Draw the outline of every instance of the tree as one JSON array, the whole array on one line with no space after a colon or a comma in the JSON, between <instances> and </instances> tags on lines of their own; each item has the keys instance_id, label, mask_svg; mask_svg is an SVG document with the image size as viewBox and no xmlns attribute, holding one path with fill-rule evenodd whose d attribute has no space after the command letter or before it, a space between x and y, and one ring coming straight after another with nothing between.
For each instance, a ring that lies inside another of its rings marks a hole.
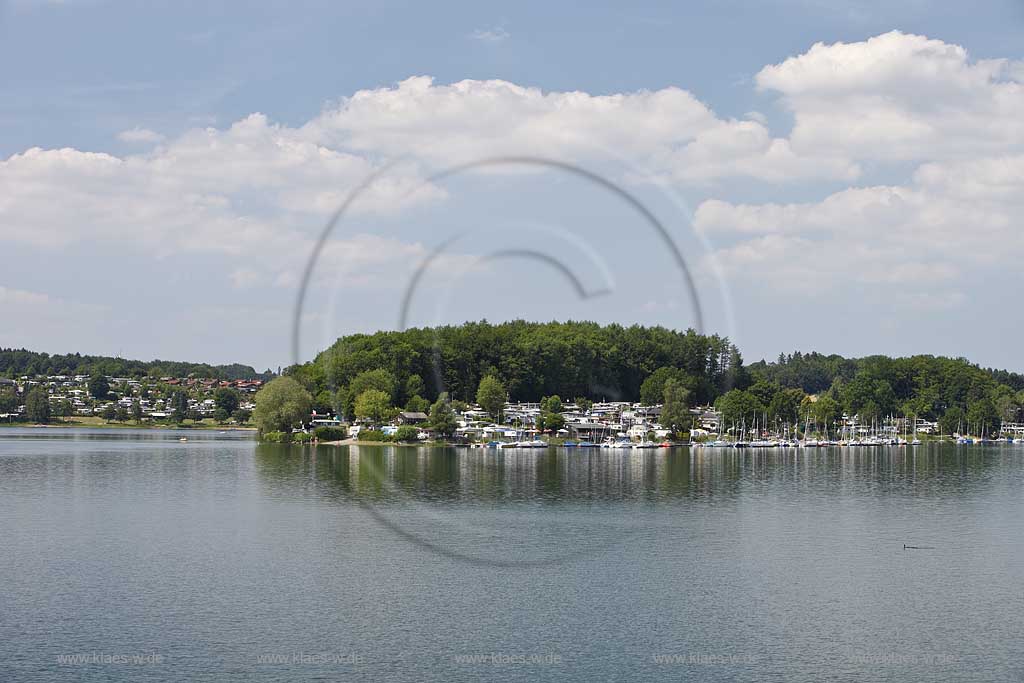
<instances>
[{"instance_id":1,"label":"tree","mask_svg":"<svg viewBox=\"0 0 1024 683\"><path fill-rule=\"evenodd\" d=\"M746 390L755 396L763 405L768 406L776 394L781 391L781 387L776 383L769 382L764 380L759 380Z\"/></svg>"},{"instance_id":2,"label":"tree","mask_svg":"<svg viewBox=\"0 0 1024 683\"><path fill-rule=\"evenodd\" d=\"M396 397L397 380L392 372L382 368L358 373L344 390L339 393L341 411L346 417L355 414L355 401L361 394L370 389L381 391L387 395L389 403Z\"/></svg>"},{"instance_id":3,"label":"tree","mask_svg":"<svg viewBox=\"0 0 1024 683\"><path fill-rule=\"evenodd\" d=\"M968 408L967 415L968 432L972 431L981 436L993 436L998 433L1000 425L1000 416L992 401L988 397L971 403Z\"/></svg>"},{"instance_id":4,"label":"tree","mask_svg":"<svg viewBox=\"0 0 1024 683\"><path fill-rule=\"evenodd\" d=\"M812 421L816 424L822 425L827 429L841 419L842 415L842 409L839 403L829 395L822 395L810 405L810 410Z\"/></svg>"},{"instance_id":5,"label":"tree","mask_svg":"<svg viewBox=\"0 0 1024 683\"><path fill-rule=\"evenodd\" d=\"M959 431L962 433L967 431L964 423L965 419L964 411L958 406L954 405L947 409L943 415L938 419L939 426L941 434L953 434Z\"/></svg>"},{"instance_id":6,"label":"tree","mask_svg":"<svg viewBox=\"0 0 1024 683\"><path fill-rule=\"evenodd\" d=\"M640 402L644 405L651 406L663 402L665 385L668 380L674 380L686 389L687 376L683 370L673 367L660 367L648 376L640 386Z\"/></svg>"},{"instance_id":7,"label":"tree","mask_svg":"<svg viewBox=\"0 0 1024 683\"><path fill-rule=\"evenodd\" d=\"M582 397L576 397L573 402L583 413L589 413L593 405L593 401L589 399Z\"/></svg>"},{"instance_id":8,"label":"tree","mask_svg":"<svg viewBox=\"0 0 1024 683\"><path fill-rule=\"evenodd\" d=\"M216 408L214 412L214 420L219 424L225 424L228 420L230 416L226 410L222 408Z\"/></svg>"},{"instance_id":9,"label":"tree","mask_svg":"<svg viewBox=\"0 0 1024 683\"><path fill-rule=\"evenodd\" d=\"M239 408L240 402L240 395L237 390L227 387L222 387L215 390L213 398L215 407L223 410L229 415Z\"/></svg>"},{"instance_id":10,"label":"tree","mask_svg":"<svg viewBox=\"0 0 1024 683\"><path fill-rule=\"evenodd\" d=\"M897 398L889 380L877 378L871 373L863 370L844 386L842 398L846 410L850 415L857 414L862 421L869 421L882 418L896 413L898 409Z\"/></svg>"},{"instance_id":11,"label":"tree","mask_svg":"<svg viewBox=\"0 0 1024 683\"><path fill-rule=\"evenodd\" d=\"M391 406L390 402L390 398L388 394L378 389L367 389L356 398L354 410L357 418L365 419L375 424L381 423L385 418Z\"/></svg>"},{"instance_id":12,"label":"tree","mask_svg":"<svg viewBox=\"0 0 1024 683\"><path fill-rule=\"evenodd\" d=\"M404 425L399 427L395 432L394 437L395 440L401 442L414 442L418 440L419 431L416 427L409 425Z\"/></svg>"},{"instance_id":13,"label":"tree","mask_svg":"<svg viewBox=\"0 0 1024 683\"><path fill-rule=\"evenodd\" d=\"M277 431L289 433L296 427L301 426L310 416L312 397L294 378L283 376L270 381L255 396L256 406L253 417L261 434Z\"/></svg>"},{"instance_id":14,"label":"tree","mask_svg":"<svg viewBox=\"0 0 1024 683\"><path fill-rule=\"evenodd\" d=\"M730 344L726 344L723 350L727 355L728 359L726 363L727 370L724 375L722 384L723 388L745 390L750 384L751 378L749 370L744 366L742 356L738 349Z\"/></svg>"},{"instance_id":15,"label":"tree","mask_svg":"<svg viewBox=\"0 0 1024 683\"><path fill-rule=\"evenodd\" d=\"M788 424L797 424L800 420L800 408L806 396L802 389L796 388L792 389L783 389L775 394L768 405L769 419Z\"/></svg>"},{"instance_id":16,"label":"tree","mask_svg":"<svg viewBox=\"0 0 1024 683\"><path fill-rule=\"evenodd\" d=\"M180 389L175 389L172 393L169 399L169 403L172 413L171 417L174 422L179 423L183 422L186 417L188 410L188 397L185 391Z\"/></svg>"},{"instance_id":17,"label":"tree","mask_svg":"<svg viewBox=\"0 0 1024 683\"><path fill-rule=\"evenodd\" d=\"M353 396L353 400L365 391L369 389L374 389L385 392L388 396L389 401L394 400L398 383L393 373L383 368L362 372L356 375L349 384L349 389Z\"/></svg>"},{"instance_id":18,"label":"tree","mask_svg":"<svg viewBox=\"0 0 1024 683\"><path fill-rule=\"evenodd\" d=\"M435 432L443 437L449 437L455 433L458 426L456 416L448 399L448 394L442 391L437 401L430 407L429 422L430 428Z\"/></svg>"},{"instance_id":19,"label":"tree","mask_svg":"<svg viewBox=\"0 0 1024 683\"><path fill-rule=\"evenodd\" d=\"M1017 399L1017 397L1009 387L1003 386L998 390L994 400L994 404L997 411L1002 422L1016 422L1020 412L1020 404Z\"/></svg>"},{"instance_id":20,"label":"tree","mask_svg":"<svg viewBox=\"0 0 1024 683\"><path fill-rule=\"evenodd\" d=\"M123 406L118 406L115 411L115 420L121 423L126 422L129 418L129 411Z\"/></svg>"},{"instance_id":21,"label":"tree","mask_svg":"<svg viewBox=\"0 0 1024 683\"><path fill-rule=\"evenodd\" d=\"M238 424L244 424L248 422L252 415L251 411L244 409L240 408L233 413L232 416Z\"/></svg>"},{"instance_id":22,"label":"tree","mask_svg":"<svg viewBox=\"0 0 1024 683\"><path fill-rule=\"evenodd\" d=\"M692 423L687 404L689 392L677 379L670 379L665 382L661 415L660 420L662 427L669 429L674 435L689 429Z\"/></svg>"},{"instance_id":23,"label":"tree","mask_svg":"<svg viewBox=\"0 0 1024 683\"><path fill-rule=\"evenodd\" d=\"M25 403L26 417L31 422L39 424L45 424L49 422L51 414L51 408L47 391L41 387L36 387L27 394Z\"/></svg>"},{"instance_id":24,"label":"tree","mask_svg":"<svg viewBox=\"0 0 1024 683\"><path fill-rule=\"evenodd\" d=\"M134 400L132 403L131 412L133 419L138 423L142 422L143 415L143 411L139 400Z\"/></svg>"},{"instance_id":25,"label":"tree","mask_svg":"<svg viewBox=\"0 0 1024 683\"><path fill-rule=\"evenodd\" d=\"M12 413L16 411L18 404L18 400L17 395L13 387L0 386L0 413Z\"/></svg>"},{"instance_id":26,"label":"tree","mask_svg":"<svg viewBox=\"0 0 1024 683\"><path fill-rule=\"evenodd\" d=\"M61 400L54 406L53 413L56 417L67 418L73 414L73 408L70 402L66 400Z\"/></svg>"},{"instance_id":27,"label":"tree","mask_svg":"<svg viewBox=\"0 0 1024 683\"><path fill-rule=\"evenodd\" d=\"M506 391L504 386L497 378L492 375L486 375L479 383L476 400L483 410L487 412L496 422L501 423L502 412L506 399Z\"/></svg>"},{"instance_id":28,"label":"tree","mask_svg":"<svg viewBox=\"0 0 1024 683\"><path fill-rule=\"evenodd\" d=\"M916 397L905 400L901 405L900 410L905 417L915 420L919 417L928 414L931 408L927 399L923 397Z\"/></svg>"},{"instance_id":29,"label":"tree","mask_svg":"<svg viewBox=\"0 0 1024 683\"><path fill-rule=\"evenodd\" d=\"M412 374L406 378L404 385L404 395L407 400L416 396L421 396L426 393L425 386L421 376L418 374Z\"/></svg>"},{"instance_id":30,"label":"tree","mask_svg":"<svg viewBox=\"0 0 1024 683\"><path fill-rule=\"evenodd\" d=\"M88 382L88 390L90 395L94 398L99 400L106 399L110 392L110 387L108 382L104 375L96 374L92 376Z\"/></svg>"},{"instance_id":31,"label":"tree","mask_svg":"<svg viewBox=\"0 0 1024 683\"><path fill-rule=\"evenodd\" d=\"M537 424L538 430L556 432L565 427L565 419L560 413L550 412L544 412L538 417Z\"/></svg>"},{"instance_id":32,"label":"tree","mask_svg":"<svg viewBox=\"0 0 1024 683\"><path fill-rule=\"evenodd\" d=\"M558 395L552 395L541 399L539 405L541 412L552 413L561 413L563 409L561 400Z\"/></svg>"},{"instance_id":33,"label":"tree","mask_svg":"<svg viewBox=\"0 0 1024 683\"><path fill-rule=\"evenodd\" d=\"M192 420L194 424L197 424L203 420L203 416L201 412L196 408L190 408L187 413L187 417Z\"/></svg>"},{"instance_id":34,"label":"tree","mask_svg":"<svg viewBox=\"0 0 1024 683\"><path fill-rule=\"evenodd\" d=\"M108 422L114 421L117 416L117 411L114 404L107 404L103 409L101 413L101 417Z\"/></svg>"},{"instance_id":35,"label":"tree","mask_svg":"<svg viewBox=\"0 0 1024 683\"><path fill-rule=\"evenodd\" d=\"M716 409L721 413L721 420L724 427L729 428L743 424L750 426L755 418L764 411L764 405L753 395L746 391L738 389L732 389L717 400L715 404Z\"/></svg>"},{"instance_id":36,"label":"tree","mask_svg":"<svg viewBox=\"0 0 1024 683\"><path fill-rule=\"evenodd\" d=\"M404 409L409 412L425 412L430 409L431 404L424 398L418 395L413 395L408 401Z\"/></svg>"}]
</instances>

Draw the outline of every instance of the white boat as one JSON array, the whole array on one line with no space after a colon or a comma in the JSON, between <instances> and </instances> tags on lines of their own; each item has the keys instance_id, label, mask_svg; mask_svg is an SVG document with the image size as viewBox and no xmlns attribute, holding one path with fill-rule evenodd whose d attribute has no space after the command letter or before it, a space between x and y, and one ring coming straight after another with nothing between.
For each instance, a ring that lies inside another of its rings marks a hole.
<instances>
[{"instance_id":1,"label":"white boat","mask_svg":"<svg viewBox=\"0 0 1024 683\"><path fill-rule=\"evenodd\" d=\"M632 449L649 449L658 448L659 446L656 442L645 440L632 444Z\"/></svg>"},{"instance_id":2,"label":"white boat","mask_svg":"<svg viewBox=\"0 0 1024 683\"><path fill-rule=\"evenodd\" d=\"M542 440L523 440L514 443L513 447L527 449L547 448L548 444Z\"/></svg>"}]
</instances>

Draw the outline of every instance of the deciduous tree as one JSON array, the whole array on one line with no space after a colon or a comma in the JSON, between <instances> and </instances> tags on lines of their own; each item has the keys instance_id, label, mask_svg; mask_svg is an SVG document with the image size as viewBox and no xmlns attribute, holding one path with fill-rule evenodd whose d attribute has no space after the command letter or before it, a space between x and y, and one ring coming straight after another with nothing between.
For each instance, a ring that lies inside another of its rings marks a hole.
<instances>
[{"instance_id":1,"label":"deciduous tree","mask_svg":"<svg viewBox=\"0 0 1024 683\"><path fill-rule=\"evenodd\" d=\"M448 399L448 393L442 392L439 396L438 400L431 406L429 418L429 424L432 430L444 437L449 437L454 434L458 426L456 416Z\"/></svg>"},{"instance_id":2,"label":"deciduous tree","mask_svg":"<svg viewBox=\"0 0 1024 683\"><path fill-rule=\"evenodd\" d=\"M504 386L497 378L492 375L488 375L481 379L478 389L476 399L481 408L489 414L496 422L501 422L503 408L506 401L506 391Z\"/></svg>"},{"instance_id":3,"label":"deciduous tree","mask_svg":"<svg viewBox=\"0 0 1024 683\"><path fill-rule=\"evenodd\" d=\"M662 427L668 429L674 434L678 434L690 428L691 424L691 416L688 410L687 401L689 392L678 380L669 378L665 383L663 390L662 409L660 420Z\"/></svg>"},{"instance_id":4,"label":"deciduous tree","mask_svg":"<svg viewBox=\"0 0 1024 683\"><path fill-rule=\"evenodd\" d=\"M47 391L41 387L36 387L29 391L26 397L25 406L26 417L31 422L39 424L47 424L50 420L51 412L51 408Z\"/></svg>"},{"instance_id":5,"label":"deciduous tree","mask_svg":"<svg viewBox=\"0 0 1024 683\"><path fill-rule=\"evenodd\" d=\"M670 380L674 380L686 389L687 377L685 371L674 367L661 367L649 375L642 383L640 389L640 403L649 406L659 404L663 401L665 385Z\"/></svg>"},{"instance_id":6,"label":"deciduous tree","mask_svg":"<svg viewBox=\"0 0 1024 683\"><path fill-rule=\"evenodd\" d=\"M289 432L294 428L302 425L310 416L312 397L294 378L285 376L276 378L264 386L255 396L256 408L253 416L261 434L274 431Z\"/></svg>"},{"instance_id":7,"label":"deciduous tree","mask_svg":"<svg viewBox=\"0 0 1024 683\"><path fill-rule=\"evenodd\" d=\"M240 404L240 395L237 390L227 387L220 387L214 393L213 399L216 408L223 409L228 415L237 410Z\"/></svg>"},{"instance_id":8,"label":"deciduous tree","mask_svg":"<svg viewBox=\"0 0 1024 683\"><path fill-rule=\"evenodd\" d=\"M385 418L391 406L390 401L390 396L383 391L376 389L366 389L356 398L354 407L356 418L365 419L375 424L381 423Z\"/></svg>"},{"instance_id":9,"label":"deciduous tree","mask_svg":"<svg viewBox=\"0 0 1024 683\"><path fill-rule=\"evenodd\" d=\"M88 390L90 395L94 398L99 400L106 399L110 392L110 386L105 376L99 374L95 374L90 379L88 383Z\"/></svg>"},{"instance_id":10,"label":"deciduous tree","mask_svg":"<svg viewBox=\"0 0 1024 683\"><path fill-rule=\"evenodd\" d=\"M746 391L735 389L728 392L718 399L715 404L716 409L721 413L723 427L727 429L744 424L750 426L756 417L764 411L764 406L755 396Z\"/></svg>"}]
</instances>

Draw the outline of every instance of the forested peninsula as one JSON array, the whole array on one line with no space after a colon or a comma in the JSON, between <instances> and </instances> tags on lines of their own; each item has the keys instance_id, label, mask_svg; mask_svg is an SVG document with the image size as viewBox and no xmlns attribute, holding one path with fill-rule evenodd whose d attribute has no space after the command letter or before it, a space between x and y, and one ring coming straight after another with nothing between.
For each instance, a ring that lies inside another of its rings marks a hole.
<instances>
[{"instance_id":1,"label":"forested peninsula","mask_svg":"<svg viewBox=\"0 0 1024 683\"><path fill-rule=\"evenodd\" d=\"M458 325L344 336L310 362L285 370L308 389L319 409L352 418L355 399L368 388L385 392L395 407L420 408L445 391L451 399L472 402L484 377L498 377L512 402L536 402L547 396L659 404L666 381L672 378L686 388L688 405L716 405L729 416L763 414L772 419L797 422L804 398L813 394L819 419L824 423L845 412L867 421L901 415L936 420L955 428L958 421L996 428L999 422L1017 422L1024 404L1024 374L983 368L965 359L919 355L902 358L875 356L857 358L797 352L746 365L739 350L725 337L657 327L605 325L589 322L529 322L521 320L503 323L474 322Z\"/></svg>"}]
</instances>

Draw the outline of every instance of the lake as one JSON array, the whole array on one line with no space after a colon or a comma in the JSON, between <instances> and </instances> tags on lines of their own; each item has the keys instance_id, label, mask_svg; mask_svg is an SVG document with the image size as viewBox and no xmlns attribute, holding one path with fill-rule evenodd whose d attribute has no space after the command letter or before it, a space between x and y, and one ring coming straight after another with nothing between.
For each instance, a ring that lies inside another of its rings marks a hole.
<instances>
[{"instance_id":1,"label":"lake","mask_svg":"<svg viewBox=\"0 0 1024 683\"><path fill-rule=\"evenodd\" d=\"M679 680L740 681L1004 681L1024 678L1024 448L1018 445L796 450L586 450L488 451L444 448L260 446L247 433L0 428L0 681L228 681Z\"/></svg>"}]
</instances>

